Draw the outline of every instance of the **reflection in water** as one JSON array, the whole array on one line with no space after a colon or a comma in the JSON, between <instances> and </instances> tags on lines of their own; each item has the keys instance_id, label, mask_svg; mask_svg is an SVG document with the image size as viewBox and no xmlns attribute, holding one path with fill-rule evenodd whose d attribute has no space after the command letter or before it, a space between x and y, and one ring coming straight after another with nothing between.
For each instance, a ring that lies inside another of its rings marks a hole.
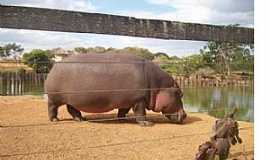
<instances>
[{"instance_id":1,"label":"reflection in water","mask_svg":"<svg viewBox=\"0 0 270 160\"><path fill-rule=\"evenodd\" d=\"M223 117L225 114L230 113L234 107L240 108L239 109L236 115L236 120L250 121L254 122L254 92L252 87L216 87L214 88L198 87L196 88L183 88L184 94L183 100L185 106L184 106L187 111L194 112L208 112L209 115L219 118Z\"/></svg>"}]
</instances>

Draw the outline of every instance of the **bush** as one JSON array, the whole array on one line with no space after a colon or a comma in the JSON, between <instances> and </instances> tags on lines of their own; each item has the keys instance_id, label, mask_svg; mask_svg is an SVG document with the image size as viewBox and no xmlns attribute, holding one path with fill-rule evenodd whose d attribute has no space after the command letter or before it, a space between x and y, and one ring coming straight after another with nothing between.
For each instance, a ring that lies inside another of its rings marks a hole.
<instances>
[{"instance_id":1,"label":"bush","mask_svg":"<svg viewBox=\"0 0 270 160\"><path fill-rule=\"evenodd\" d=\"M46 51L38 49L34 49L29 53L25 53L23 56L23 62L30 67L37 73L48 73L51 68L53 63L52 59L54 56L49 52L51 51Z\"/></svg>"}]
</instances>

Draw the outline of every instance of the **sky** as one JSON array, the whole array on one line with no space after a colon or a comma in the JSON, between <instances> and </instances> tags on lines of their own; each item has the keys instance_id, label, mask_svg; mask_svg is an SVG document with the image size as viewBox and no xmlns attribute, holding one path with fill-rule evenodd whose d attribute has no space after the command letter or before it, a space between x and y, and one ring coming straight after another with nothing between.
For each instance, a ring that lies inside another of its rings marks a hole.
<instances>
[{"instance_id":1,"label":"sky","mask_svg":"<svg viewBox=\"0 0 270 160\"><path fill-rule=\"evenodd\" d=\"M244 27L254 27L254 0L169 0L42 0L0 0L0 4L5 5L28 6L34 7L58 9L98 13L112 14L117 15L132 16L138 18L143 18L160 19L185 22L203 23L210 24L220 25L239 24ZM61 32L39 31L29 30L7 29L0 28L0 45L2 45L13 42L20 44L28 52L35 48L46 49L50 49L59 47L67 49L72 49L75 47L93 47L97 46L118 48L131 47L140 47L149 49L152 52L164 52L170 55L170 56L175 55L180 57L198 53L201 48L206 45L207 42L197 41L173 40L166 40L120 36L107 35L84 33L67 33Z\"/></svg>"}]
</instances>

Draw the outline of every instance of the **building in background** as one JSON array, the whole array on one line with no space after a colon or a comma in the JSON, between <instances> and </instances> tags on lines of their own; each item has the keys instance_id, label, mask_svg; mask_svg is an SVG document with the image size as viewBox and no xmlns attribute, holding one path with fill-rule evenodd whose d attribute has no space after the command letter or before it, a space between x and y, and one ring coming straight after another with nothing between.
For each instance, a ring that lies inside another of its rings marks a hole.
<instances>
[{"instance_id":1,"label":"building in background","mask_svg":"<svg viewBox=\"0 0 270 160\"><path fill-rule=\"evenodd\" d=\"M52 49L51 52L54 56L53 60L56 62L58 62L65 58L66 57L67 57L73 54L78 54L77 52L69 50L65 50L61 48L54 48L56 49Z\"/></svg>"}]
</instances>

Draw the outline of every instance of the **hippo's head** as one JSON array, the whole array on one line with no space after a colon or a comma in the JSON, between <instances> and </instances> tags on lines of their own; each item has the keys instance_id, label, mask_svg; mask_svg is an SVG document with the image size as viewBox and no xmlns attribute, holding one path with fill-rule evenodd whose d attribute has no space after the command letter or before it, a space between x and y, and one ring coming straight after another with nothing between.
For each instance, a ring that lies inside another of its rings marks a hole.
<instances>
[{"instance_id":1,"label":"hippo's head","mask_svg":"<svg viewBox=\"0 0 270 160\"><path fill-rule=\"evenodd\" d=\"M183 95L182 91L178 88L169 88L159 91L159 92L156 97L156 102L154 111L158 112L162 112L167 118L174 122L178 123L182 123L183 121L186 117L187 116L183 108L183 104L181 99Z\"/></svg>"}]
</instances>

